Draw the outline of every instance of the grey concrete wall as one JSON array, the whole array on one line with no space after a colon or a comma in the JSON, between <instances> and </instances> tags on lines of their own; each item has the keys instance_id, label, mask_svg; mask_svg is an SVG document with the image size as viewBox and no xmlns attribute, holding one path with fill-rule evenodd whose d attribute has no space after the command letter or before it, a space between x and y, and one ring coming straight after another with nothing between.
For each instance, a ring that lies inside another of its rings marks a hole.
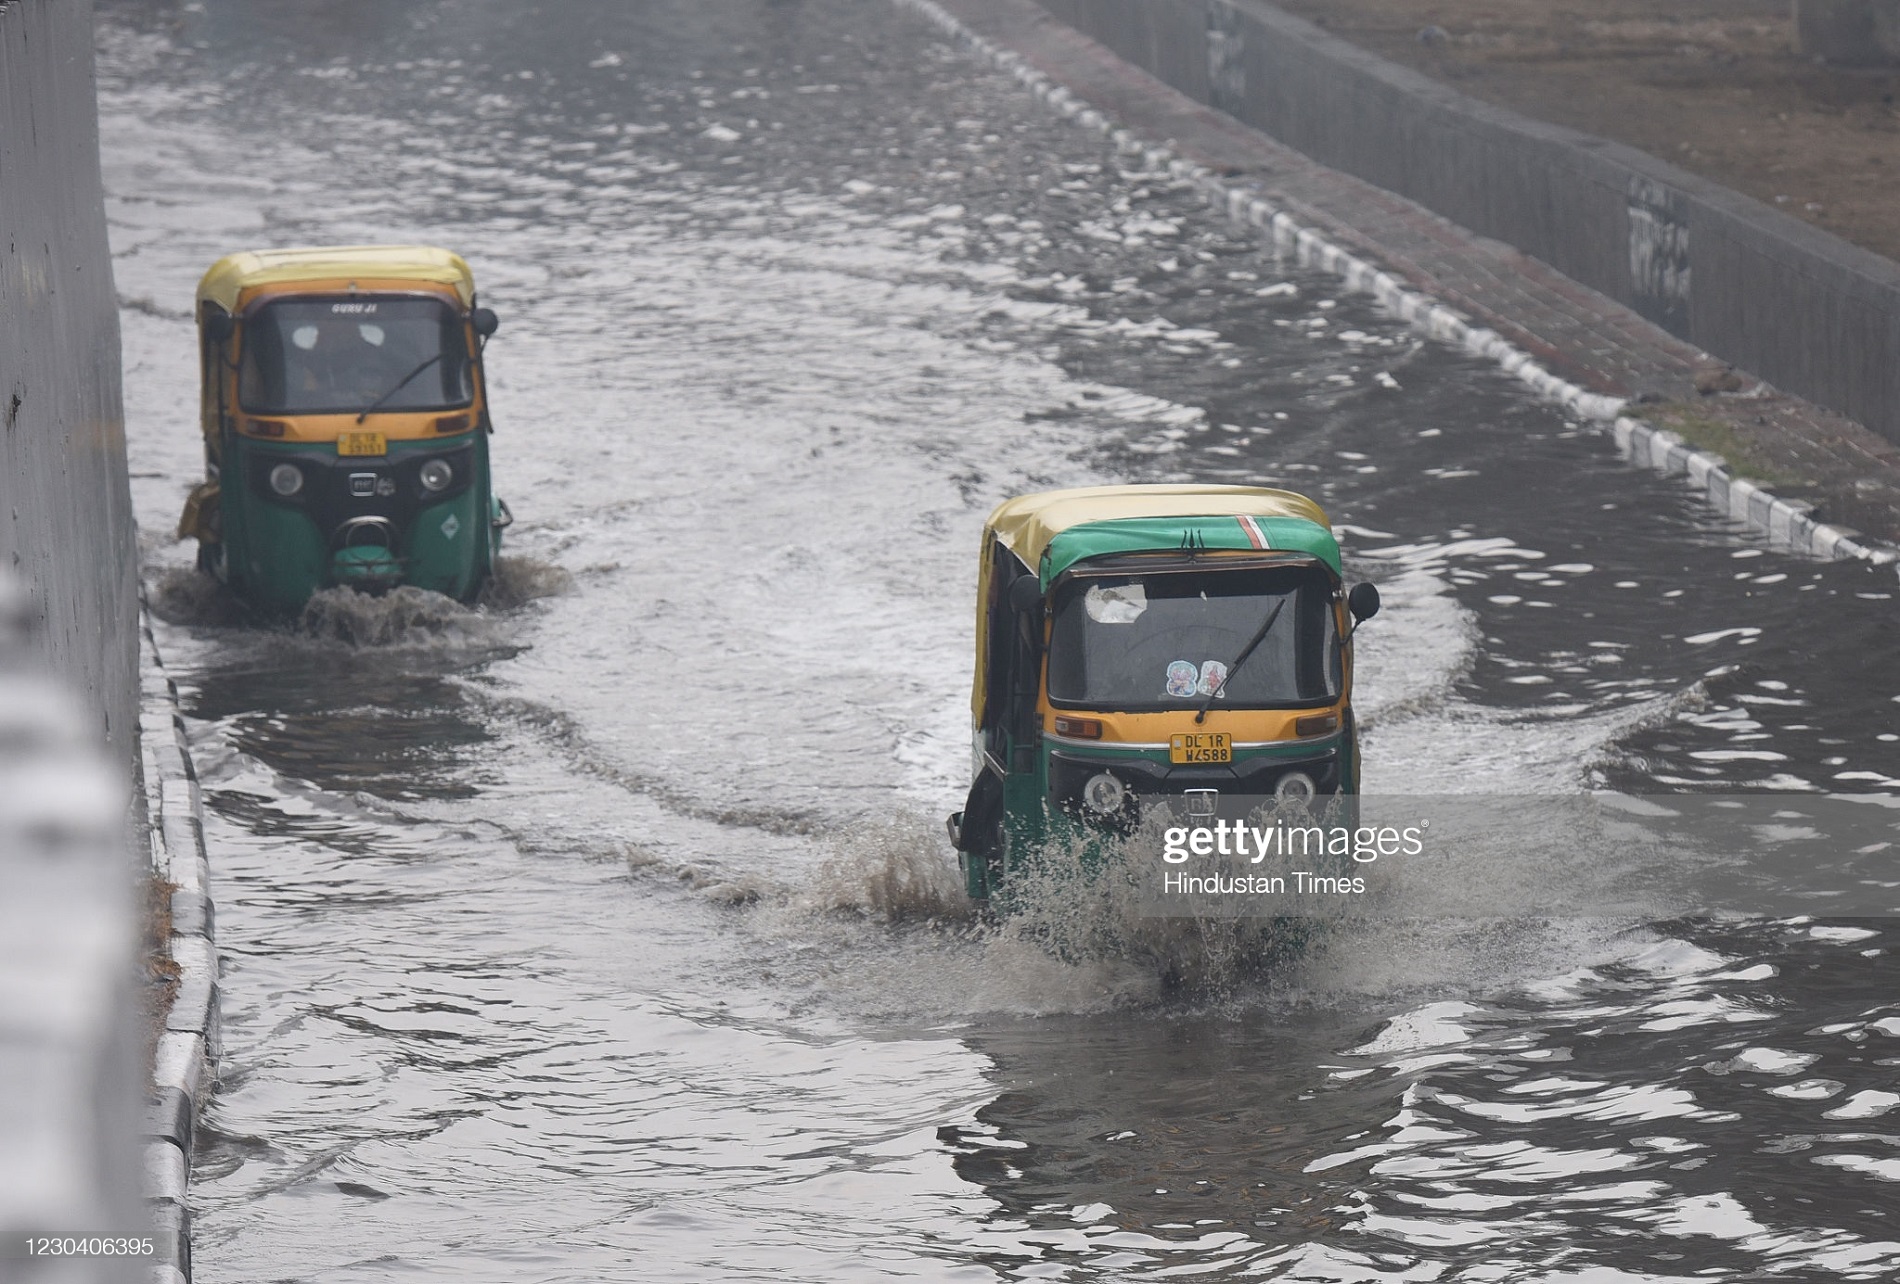
<instances>
[{"instance_id":1,"label":"grey concrete wall","mask_svg":"<svg viewBox=\"0 0 1900 1284\"><path fill-rule=\"evenodd\" d=\"M21 1259L24 1234L151 1236L153 1223L141 1200L138 1096L141 1028L131 992L135 947L127 790L138 758L136 559L120 401L119 336L100 182L90 0L0 0L0 889L0 1065L0 1280L17 1276L103 1283L153 1278L151 1261L94 1257L42 1272Z\"/></svg>"},{"instance_id":2,"label":"grey concrete wall","mask_svg":"<svg viewBox=\"0 0 1900 1284\"><path fill-rule=\"evenodd\" d=\"M130 776L137 721L137 556L127 476L120 389L117 305L110 266L99 164L90 0L8 0L0 5L0 564L23 580L40 617L32 641L52 670L72 686Z\"/></svg>"},{"instance_id":3,"label":"grey concrete wall","mask_svg":"<svg viewBox=\"0 0 1900 1284\"><path fill-rule=\"evenodd\" d=\"M1804 53L1819 55L1832 63L1850 66L1892 66L1900 63L1900 0L1793 0L1797 48Z\"/></svg>"},{"instance_id":4,"label":"grey concrete wall","mask_svg":"<svg viewBox=\"0 0 1900 1284\"><path fill-rule=\"evenodd\" d=\"M1496 108L1365 52L1258 0L1038 0L1046 10L1172 85L1328 165L1408 197L1473 231L1515 246L1720 357L1900 442L1900 266L1636 150Z\"/></svg>"}]
</instances>

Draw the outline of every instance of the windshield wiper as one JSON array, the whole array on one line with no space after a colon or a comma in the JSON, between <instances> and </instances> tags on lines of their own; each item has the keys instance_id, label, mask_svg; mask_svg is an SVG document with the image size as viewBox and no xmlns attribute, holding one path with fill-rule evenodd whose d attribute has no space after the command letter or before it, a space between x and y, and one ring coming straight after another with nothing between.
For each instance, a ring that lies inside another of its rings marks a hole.
<instances>
[{"instance_id":1,"label":"windshield wiper","mask_svg":"<svg viewBox=\"0 0 1900 1284\"><path fill-rule=\"evenodd\" d=\"M368 414L374 412L392 398L420 374L441 360L442 355L439 351L419 364L407 374L395 385L363 409L359 414L356 422L361 423L365 421Z\"/></svg>"},{"instance_id":2,"label":"windshield wiper","mask_svg":"<svg viewBox=\"0 0 1900 1284\"><path fill-rule=\"evenodd\" d=\"M1213 701L1224 689L1231 676L1251 655L1270 632L1287 599L1282 596L1275 604L1265 621L1222 676L1218 684L1212 686L1198 709L1194 720L1197 725L1203 723Z\"/></svg>"}]
</instances>

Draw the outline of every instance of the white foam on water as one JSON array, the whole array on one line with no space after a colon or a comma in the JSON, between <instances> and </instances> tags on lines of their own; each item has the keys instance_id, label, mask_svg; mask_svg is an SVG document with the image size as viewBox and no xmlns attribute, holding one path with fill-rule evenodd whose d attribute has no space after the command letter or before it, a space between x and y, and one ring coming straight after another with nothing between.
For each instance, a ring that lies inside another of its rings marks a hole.
<instances>
[{"instance_id":1,"label":"white foam on water","mask_svg":"<svg viewBox=\"0 0 1900 1284\"><path fill-rule=\"evenodd\" d=\"M1714 951L1674 938L1668 938L1640 950L1626 960L1628 965L1660 977L1688 977L1715 971L1729 964L1729 960Z\"/></svg>"},{"instance_id":2,"label":"white foam on water","mask_svg":"<svg viewBox=\"0 0 1900 1284\"><path fill-rule=\"evenodd\" d=\"M1839 1105L1823 1113L1824 1118L1839 1120L1852 1120L1877 1118L1900 1106L1900 1093L1881 1090L1864 1090L1855 1093Z\"/></svg>"},{"instance_id":3,"label":"white foam on water","mask_svg":"<svg viewBox=\"0 0 1900 1284\"><path fill-rule=\"evenodd\" d=\"M1476 1026L1461 1020L1481 1012L1476 1006L1462 1001L1449 1001L1430 1004L1390 1019L1376 1037L1346 1052L1350 1055L1374 1056L1461 1044L1474 1037Z\"/></svg>"},{"instance_id":4,"label":"white foam on water","mask_svg":"<svg viewBox=\"0 0 1900 1284\"><path fill-rule=\"evenodd\" d=\"M1793 1084L1781 1085L1768 1090L1769 1095L1792 1100L1824 1100L1839 1094L1845 1086L1840 1081L1828 1079L1804 1079Z\"/></svg>"},{"instance_id":5,"label":"white foam on water","mask_svg":"<svg viewBox=\"0 0 1900 1284\"><path fill-rule=\"evenodd\" d=\"M1684 1197L1667 1202L1663 1207L1644 1217L1661 1233L1679 1236L1696 1236L1729 1240L1743 1240L1766 1234L1767 1230L1735 1196L1726 1192L1714 1192L1710 1194Z\"/></svg>"},{"instance_id":6,"label":"white foam on water","mask_svg":"<svg viewBox=\"0 0 1900 1284\"><path fill-rule=\"evenodd\" d=\"M1728 1064L1729 1069L1739 1072L1750 1072L1782 1075L1798 1073L1819 1059L1817 1054L1799 1053L1767 1047L1751 1047L1736 1055Z\"/></svg>"},{"instance_id":7,"label":"white foam on water","mask_svg":"<svg viewBox=\"0 0 1900 1284\"><path fill-rule=\"evenodd\" d=\"M1885 1182L1900 1182L1900 1159L1851 1154L1828 1154L1814 1157L1813 1162L1819 1165L1834 1167Z\"/></svg>"}]
</instances>

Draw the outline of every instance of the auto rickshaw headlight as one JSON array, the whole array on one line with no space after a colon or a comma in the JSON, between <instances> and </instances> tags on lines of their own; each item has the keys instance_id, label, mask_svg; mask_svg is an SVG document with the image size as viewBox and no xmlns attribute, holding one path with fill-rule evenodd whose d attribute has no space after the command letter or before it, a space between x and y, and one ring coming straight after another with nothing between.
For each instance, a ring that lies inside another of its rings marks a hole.
<instances>
[{"instance_id":1,"label":"auto rickshaw headlight","mask_svg":"<svg viewBox=\"0 0 1900 1284\"><path fill-rule=\"evenodd\" d=\"M1103 815L1110 815L1120 811L1126 795L1124 784L1114 775L1104 772L1093 776L1084 784L1083 801L1090 810Z\"/></svg>"},{"instance_id":2,"label":"auto rickshaw headlight","mask_svg":"<svg viewBox=\"0 0 1900 1284\"><path fill-rule=\"evenodd\" d=\"M453 479L453 469L447 461L440 459L430 459L422 465L419 474L420 482L427 491L438 492L448 487Z\"/></svg>"},{"instance_id":3,"label":"auto rickshaw headlight","mask_svg":"<svg viewBox=\"0 0 1900 1284\"><path fill-rule=\"evenodd\" d=\"M299 493L305 484L302 470L292 463L281 463L272 467L268 475L268 481L273 491L282 497L290 497Z\"/></svg>"},{"instance_id":4,"label":"auto rickshaw headlight","mask_svg":"<svg viewBox=\"0 0 1900 1284\"><path fill-rule=\"evenodd\" d=\"M1283 802L1304 803L1309 802L1316 796L1317 788L1313 778L1302 772L1294 771L1283 775L1278 782L1275 790L1276 798Z\"/></svg>"}]
</instances>

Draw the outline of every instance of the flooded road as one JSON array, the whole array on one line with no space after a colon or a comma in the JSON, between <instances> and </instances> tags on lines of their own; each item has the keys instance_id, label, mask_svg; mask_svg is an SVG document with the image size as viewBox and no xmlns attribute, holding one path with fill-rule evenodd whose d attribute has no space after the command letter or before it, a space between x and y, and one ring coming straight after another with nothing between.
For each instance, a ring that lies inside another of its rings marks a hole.
<instances>
[{"instance_id":1,"label":"flooded road","mask_svg":"<svg viewBox=\"0 0 1900 1284\"><path fill-rule=\"evenodd\" d=\"M1891 924L1609 918L1384 924L1191 995L1165 994L1139 956L1060 960L967 916L940 823L966 786L971 593L982 516L1013 492L1108 480L1264 481L1313 493L1388 606L1359 641L1367 790L1390 793L1887 789L1900 782L1892 572L1770 553L1486 365L1434 346L1202 208L1192 192L1069 126L887 0L514 4L106 0L101 7L101 103L138 507L163 648L183 690L206 794L224 966L225 1056L193 1176L200 1281L1143 1278L1460 1279L1887 1278L1900 1268L1900 1019ZM329 598L295 631L236 623L167 535L200 468L190 297L204 266L239 247L388 240L439 242L465 254L503 327L490 352L498 486L517 515L500 599L480 612L412 598Z\"/></svg>"}]
</instances>

